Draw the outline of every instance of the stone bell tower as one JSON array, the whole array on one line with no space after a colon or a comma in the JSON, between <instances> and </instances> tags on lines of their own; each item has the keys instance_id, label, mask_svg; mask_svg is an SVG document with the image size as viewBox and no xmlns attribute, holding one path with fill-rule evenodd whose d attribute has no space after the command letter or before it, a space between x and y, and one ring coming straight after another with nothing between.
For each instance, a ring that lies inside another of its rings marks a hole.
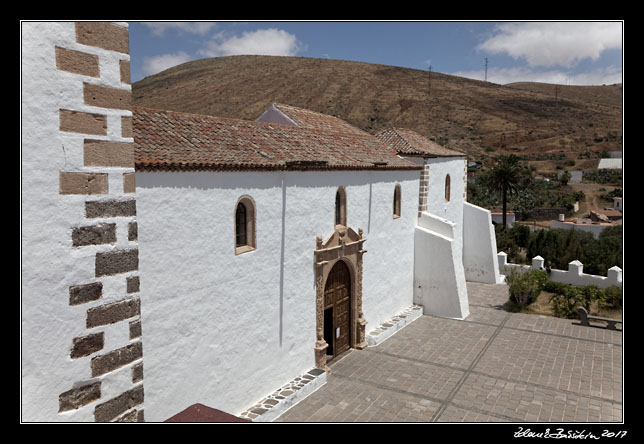
<instances>
[{"instance_id":1,"label":"stone bell tower","mask_svg":"<svg viewBox=\"0 0 644 444\"><path fill-rule=\"evenodd\" d=\"M143 421L143 353L140 315L137 230L131 100L129 38L128 23L84 22L25 22L21 23L21 348L21 418L23 422Z\"/></svg>"}]
</instances>

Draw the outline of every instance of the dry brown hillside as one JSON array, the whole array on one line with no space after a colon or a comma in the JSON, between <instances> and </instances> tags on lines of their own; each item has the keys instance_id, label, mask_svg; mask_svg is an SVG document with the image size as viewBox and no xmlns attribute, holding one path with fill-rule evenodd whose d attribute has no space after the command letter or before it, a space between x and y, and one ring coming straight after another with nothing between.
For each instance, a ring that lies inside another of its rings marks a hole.
<instances>
[{"instance_id":1,"label":"dry brown hillside","mask_svg":"<svg viewBox=\"0 0 644 444\"><path fill-rule=\"evenodd\" d=\"M337 116L371 133L393 125L412 129L449 148L466 152L471 159L482 160L491 155L512 152L529 154L564 153L571 159L591 157L596 168L596 154L603 150L620 151L622 147L622 85L576 87L523 83L504 86L434 72L366 63L311 58L264 56L232 56L198 60L180 65L134 83L132 88L134 105L255 120L272 102L283 103Z\"/></svg>"}]
</instances>

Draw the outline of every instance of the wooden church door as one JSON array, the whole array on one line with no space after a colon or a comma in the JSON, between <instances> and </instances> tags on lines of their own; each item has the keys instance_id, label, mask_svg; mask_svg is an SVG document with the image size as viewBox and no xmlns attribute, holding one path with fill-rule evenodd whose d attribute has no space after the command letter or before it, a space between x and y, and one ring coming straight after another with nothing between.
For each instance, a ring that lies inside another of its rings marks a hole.
<instances>
[{"instance_id":1,"label":"wooden church door","mask_svg":"<svg viewBox=\"0 0 644 444\"><path fill-rule=\"evenodd\" d=\"M334 266L329 274L325 285L324 330L324 338L328 345L327 352L327 359L331 359L339 355L350 348L351 334L351 278L349 270L346 264L340 260Z\"/></svg>"}]
</instances>

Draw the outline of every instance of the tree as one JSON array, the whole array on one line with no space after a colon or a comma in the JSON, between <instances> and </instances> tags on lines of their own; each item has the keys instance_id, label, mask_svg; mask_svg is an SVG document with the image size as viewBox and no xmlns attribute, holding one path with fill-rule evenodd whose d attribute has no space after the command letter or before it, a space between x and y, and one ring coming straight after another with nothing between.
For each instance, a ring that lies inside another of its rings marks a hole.
<instances>
[{"instance_id":1,"label":"tree","mask_svg":"<svg viewBox=\"0 0 644 444\"><path fill-rule=\"evenodd\" d=\"M564 171L559 179L561 184L564 186L566 186L571 178L571 173L568 171Z\"/></svg>"},{"instance_id":2,"label":"tree","mask_svg":"<svg viewBox=\"0 0 644 444\"><path fill-rule=\"evenodd\" d=\"M519 163L519 159L516 155L512 154L508 156L501 156L497 165L492 168L488 174L487 179L488 186L492 188L501 194L502 200L503 222L502 226L504 230L507 225L507 201L508 195L512 195L518 192L524 173L523 169Z\"/></svg>"}]
</instances>

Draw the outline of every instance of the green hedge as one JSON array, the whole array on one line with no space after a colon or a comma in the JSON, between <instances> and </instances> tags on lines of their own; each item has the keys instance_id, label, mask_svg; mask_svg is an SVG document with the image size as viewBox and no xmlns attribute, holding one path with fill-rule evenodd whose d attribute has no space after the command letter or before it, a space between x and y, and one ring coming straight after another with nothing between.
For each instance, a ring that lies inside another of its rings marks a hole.
<instances>
[{"instance_id":1,"label":"green hedge","mask_svg":"<svg viewBox=\"0 0 644 444\"><path fill-rule=\"evenodd\" d=\"M520 309L530 304L535 301L548 281L548 276L546 272L541 270L528 270L523 272L512 270L506 277L506 281L509 287L509 295L510 301Z\"/></svg>"},{"instance_id":2,"label":"green hedge","mask_svg":"<svg viewBox=\"0 0 644 444\"><path fill-rule=\"evenodd\" d=\"M613 286L603 289L593 285L579 287L567 284L548 282L543 286L543 290L552 293L550 299L555 315L561 317L572 319L578 317L577 311L577 307L582 306L589 310L592 303L597 303L598 309L613 308L621 308L622 304L622 289L617 286Z\"/></svg>"},{"instance_id":3,"label":"green hedge","mask_svg":"<svg viewBox=\"0 0 644 444\"><path fill-rule=\"evenodd\" d=\"M522 272L513 269L506 277L506 282L509 287L509 297L510 303L509 308L519 311L534 302L542 291L553 293L549 301L552 305L555 316L571 319L578 317L577 309L580 305L590 311L591 304L596 303L599 309L617 309L622 307L622 289L616 285L603 289L593 285L583 286L577 286L549 281L547 273L541 270L529 270Z\"/></svg>"}]
</instances>

